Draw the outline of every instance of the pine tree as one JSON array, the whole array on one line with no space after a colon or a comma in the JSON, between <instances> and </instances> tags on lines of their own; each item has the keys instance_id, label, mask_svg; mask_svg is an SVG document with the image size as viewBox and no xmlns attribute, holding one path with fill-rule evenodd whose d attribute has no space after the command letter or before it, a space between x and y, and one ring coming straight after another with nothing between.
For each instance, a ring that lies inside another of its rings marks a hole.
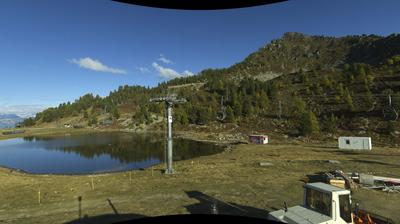
<instances>
[{"instance_id":1,"label":"pine tree","mask_svg":"<svg viewBox=\"0 0 400 224\"><path fill-rule=\"evenodd\" d=\"M334 98L336 103L340 103L341 101L341 97L339 95L335 95L335 97Z\"/></svg>"},{"instance_id":2,"label":"pine tree","mask_svg":"<svg viewBox=\"0 0 400 224\"><path fill-rule=\"evenodd\" d=\"M325 86L329 88L331 88L332 85L330 80L327 75L325 75L323 76L323 80L324 86Z\"/></svg>"},{"instance_id":3,"label":"pine tree","mask_svg":"<svg viewBox=\"0 0 400 224\"><path fill-rule=\"evenodd\" d=\"M366 90L366 102L368 107L372 107L373 106L374 100L371 92L369 88L367 87L369 86L365 86Z\"/></svg>"},{"instance_id":4,"label":"pine tree","mask_svg":"<svg viewBox=\"0 0 400 224\"><path fill-rule=\"evenodd\" d=\"M199 108L198 108L196 112L197 112L197 117L196 124L202 125L208 123L208 121L206 113L206 109L205 109L201 107Z\"/></svg>"},{"instance_id":5,"label":"pine tree","mask_svg":"<svg viewBox=\"0 0 400 224\"><path fill-rule=\"evenodd\" d=\"M319 127L319 123L317 118L313 112L311 111L305 111L302 115L300 125L301 123L301 127L300 127L302 135L309 135L318 134L320 130Z\"/></svg>"},{"instance_id":6,"label":"pine tree","mask_svg":"<svg viewBox=\"0 0 400 224\"><path fill-rule=\"evenodd\" d=\"M357 75L360 76L365 77L366 76L366 72L364 66L363 65L359 65L358 68Z\"/></svg>"},{"instance_id":7,"label":"pine tree","mask_svg":"<svg viewBox=\"0 0 400 224\"><path fill-rule=\"evenodd\" d=\"M352 112L355 110L354 103L353 105L353 100L350 94L350 93L347 88L346 88L344 92L344 99L347 106L347 109Z\"/></svg>"},{"instance_id":8,"label":"pine tree","mask_svg":"<svg viewBox=\"0 0 400 224\"><path fill-rule=\"evenodd\" d=\"M300 76L300 81L305 84L308 84L309 83L309 79L307 75L303 73L301 73Z\"/></svg>"},{"instance_id":9,"label":"pine tree","mask_svg":"<svg viewBox=\"0 0 400 224\"><path fill-rule=\"evenodd\" d=\"M199 119L198 116L198 108L195 108L197 107L191 105L189 101L188 109L189 121L189 122L193 124L196 124Z\"/></svg>"},{"instance_id":10,"label":"pine tree","mask_svg":"<svg viewBox=\"0 0 400 224\"><path fill-rule=\"evenodd\" d=\"M235 122L235 117L233 109L229 106L227 106L226 111L226 122L231 123Z\"/></svg>"},{"instance_id":11,"label":"pine tree","mask_svg":"<svg viewBox=\"0 0 400 224\"><path fill-rule=\"evenodd\" d=\"M212 106L209 106L206 111L208 112L206 113L207 115L208 122L210 122L214 120L215 118L214 113L211 107Z\"/></svg>"},{"instance_id":12,"label":"pine tree","mask_svg":"<svg viewBox=\"0 0 400 224\"><path fill-rule=\"evenodd\" d=\"M343 85L344 84L340 83L339 84L337 87L337 91L340 97L341 95L341 98L344 94L344 90Z\"/></svg>"},{"instance_id":13,"label":"pine tree","mask_svg":"<svg viewBox=\"0 0 400 224\"><path fill-rule=\"evenodd\" d=\"M392 57L394 64L396 64L400 62L400 55L396 55Z\"/></svg>"},{"instance_id":14,"label":"pine tree","mask_svg":"<svg viewBox=\"0 0 400 224\"><path fill-rule=\"evenodd\" d=\"M92 116L89 120L88 125L91 126L97 125L98 121L97 122L97 117L96 116Z\"/></svg>"},{"instance_id":15,"label":"pine tree","mask_svg":"<svg viewBox=\"0 0 400 224\"><path fill-rule=\"evenodd\" d=\"M86 120L88 117L89 117L87 111L85 109L83 116Z\"/></svg>"},{"instance_id":16,"label":"pine tree","mask_svg":"<svg viewBox=\"0 0 400 224\"><path fill-rule=\"evenodd\" d=\"M112 117L116 119L119 119L120 115L118 111L117 107L113 107L112 110Z\"/></svg>"},{"instance_id":17,"label":"pine tree","mask_svg":"<svg viewBox=\"0 0 400 224\"><path fill-rule=\"evenodd\" d=\"M133 117L133 118L136 122L140 124L143 123L147 123L150 119L150 115L148 111L148 108L144 105L140 106L140 107L138 111L137 110L134 116Z\"/></svg>"},{"instance_id":18,"label":"pine tree","mask_svg":"<svg viewBox=\"0 0 400 224\"><path fill-rule=\"evenodd\" d=\"M306 93L307 95L311 95L312 93L310 87L307 86L306 89Z\"/></svg>"},{"instance_id":19,"label":"pine tree","mask_svg":"<svg viewBox=\"0 0 400 224\"><path fill-rule=\"evenodd\" d=\"M237 117L240 117L242 114L242 106L237 100L233 106L234 115Z\"/></svg>"},{"instance_id":20,"label":"pine tree","mask_svg":"<svg viewBox=\"0 0 400 224\"><path fill-rule=\"evenodd\" d=\"M252 103L251 103L249 98L245 99L245 100L243 104L243 111L242 111L244 116L251 116L253 113L254 112Z\"/></svg>"},{"instance_id":21,"label":"pine tree","mask_svg":"<svg viewBox=\"0 0 400 224\"><path fill-rule=\"evenodd\" d=\"M24 120L20 123L20 126L27 127L36 125L35 124L35 119L31 117L28 118Z\"/></svg>"},{"instance_id":22,"label":"pine tree","mask_svg":"<svg viewBox=\"0 0 400 224\"><path fill-rule=\"evenodd\" d=\"M182 110L180 113L180 124L183 125L187 125L189 122L188 115L186 111L187 110Z\"/></svg>"},{"instance_id":23,"label":"pine tree","mask_svg":"<svg viewBox=\"0 0 400 224\"><path fill-rule=\"evenodd\" d=\"M238 101L238 96L236 91L232 90L230 92L230 98L229 100L231 107L235 107L234 106Z\"/></svg>"},{"instance_id":24,"label":"pine tree","mask_svg":"<svg viewBox=\"0 0 400 224\"><path fill-rule=\"evenodd\" d=\"M294 107L295 107L294 109L297 116L301 116L306 110L306 103L300 98L296 96L295 95L293 102L294 100Z\"/></svg>"},{"instance_id":25,"label":"pine tree","mask_svg":"<svg viewBox=\"0 0 400 224\"><path fill-rule=\"evenodd\" d=\"M331 113L331 115L326 119L325 123L325 127L326 131L330 132L331 133L336 133L338 124L338 119L335 115Z\"/></svg>"},{"instance_id":26,"label":"pine tree","mask_svg":"<svg viewBox=\"0 0 400 224\"><path fill-rule=\"evenodd\" d=\"M355 78L354 79L354 75L353 74L349 74L347 78L347 81L351 83L353 83Z\"/></svg>"},{"instance_id":27,"label":"pine tree","mask_svg":"<svg viewBox=\"0 0 400 224\"><path fill-rule=\"evenodd\" d=\"M261 92L257 100L258 103L260 108L263 112L267 111L269 104L269 99L267 95L264 91L261 91Z\"/></svg>"}]
</instances>

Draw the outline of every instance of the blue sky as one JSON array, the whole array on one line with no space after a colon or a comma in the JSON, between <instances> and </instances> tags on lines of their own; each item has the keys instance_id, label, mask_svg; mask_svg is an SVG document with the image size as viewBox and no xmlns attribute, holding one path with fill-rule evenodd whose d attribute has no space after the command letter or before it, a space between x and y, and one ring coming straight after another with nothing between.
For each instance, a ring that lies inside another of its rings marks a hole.
<instances>
[{"instance_id":1,"label":"blue sky","mask_svg":"<svg viewBox=\"0 0 400 224\"><path fill-rule=\"evenodd\" d=\"M62 102L71 101L88 92L104 96L121 85L137 85L154 86L158 83L172 77L195 74L206 68L217 68L226 67L240 61L252 52L289 31L293 31L319 35L340 36L352 34L370 34L387 35L400 32L400 1L353 1L297 0L271 5L240 9L208 11L186 11L150 8L102 0L70 1L43 1L1 0L0 5L0 112L39 110L41 107L57 105Z\"/></svg>"}]
</instances>

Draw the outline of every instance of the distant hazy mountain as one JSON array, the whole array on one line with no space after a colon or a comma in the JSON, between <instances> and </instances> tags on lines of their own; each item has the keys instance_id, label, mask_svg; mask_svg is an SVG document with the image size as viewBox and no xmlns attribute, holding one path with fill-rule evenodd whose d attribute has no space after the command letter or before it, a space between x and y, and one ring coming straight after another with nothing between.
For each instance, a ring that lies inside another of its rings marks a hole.
<instances>
[{"instance_id":1,"label":"distant hazy mountain","mask_svg":"<svg viewBox=\"0 0 400 224\"><path fill-rule=\"evenodd\" d=\"M11 128L15 127L16 124L24 120L23 118L18 116L19 115L13 114L0 114L0 128Z\"/></svg>"}]
</instances>

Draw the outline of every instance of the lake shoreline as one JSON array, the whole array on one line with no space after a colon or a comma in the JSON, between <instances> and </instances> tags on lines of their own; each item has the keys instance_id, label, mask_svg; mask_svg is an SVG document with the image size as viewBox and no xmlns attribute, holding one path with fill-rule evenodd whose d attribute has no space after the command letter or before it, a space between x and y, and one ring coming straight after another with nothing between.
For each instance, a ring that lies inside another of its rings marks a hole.
<instances>
[{"instance_id":1,"label":"lake shoreline","mask_svg":"<svg viewBox=\"0 0 400 224\"><path fill-rule=\"evenodd\" d=\"M165 134L165 132L160 130L142 130L144 131L129 129L120 129L88 128L75 129L69 128L22 128L14 130L22 130L26 131L23 133L12 135L3 135L2 132L11 130L9 129L0 129L0 140L12 139L13 138L35 136L53 136L79 134L89 133L108 132L121 132L143 134L149 134L153 133L160 134ZM182 138L199 141L214 143L222 143L222 144L238 142L240 140L215 140L208 138L204 133L200 132L178 131L174 131L173 133L175 137ZM228 134L230 133L219 133L221 135Z\"/></svg>"}]
</instances>

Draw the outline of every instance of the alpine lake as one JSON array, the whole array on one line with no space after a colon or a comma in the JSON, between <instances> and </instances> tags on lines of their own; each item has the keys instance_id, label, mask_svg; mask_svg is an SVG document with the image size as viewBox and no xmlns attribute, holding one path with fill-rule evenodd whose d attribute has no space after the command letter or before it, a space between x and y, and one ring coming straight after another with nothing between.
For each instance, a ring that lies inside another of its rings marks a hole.
<instances>
[{"instance_id":1,"label":"alpine lake","mask_svg":"<svg viewBox=\"0 0 400 224\"><path fill-rule=\"evenodd\" d=\"M112 172L141 169L165 162L165 156L166 144L165 135L152 133L146 134L142 134L122 132L101 132L95 133L66 135L46 137L35 136L9 139L0 141L0 166L35 174L88 174ZM223 151L223 147L210 143L178 138L173 140L173 161L184 160L201 156L215 154Z\"/></svg>"}]
</instances>

